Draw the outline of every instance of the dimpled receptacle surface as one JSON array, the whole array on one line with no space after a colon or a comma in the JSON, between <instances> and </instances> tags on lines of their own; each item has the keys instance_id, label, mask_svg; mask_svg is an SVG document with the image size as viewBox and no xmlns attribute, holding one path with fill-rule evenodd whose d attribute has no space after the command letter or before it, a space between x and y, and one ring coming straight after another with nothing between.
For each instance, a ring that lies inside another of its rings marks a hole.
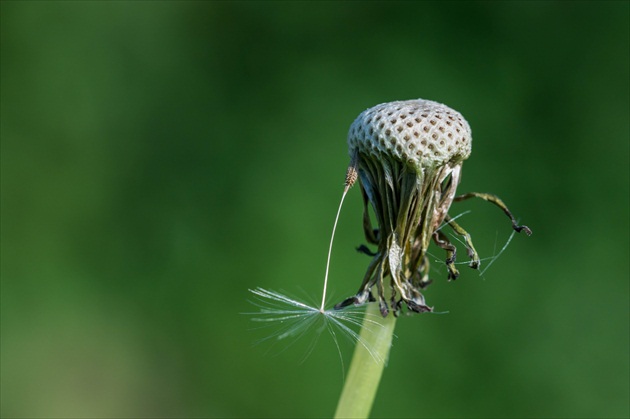
<instances>
[{"instance_id":1,"label":"dimpled receptacle surface","mask_svg":"<svg viewBox=\"0 0 630 419\"><path fill-rule=\"evenodd\" d=\"M399 101L380 104L362 112L351 125L348 136L348 143L351 156L355 152L377 155L382 154L389 155L412 164L418 169L439 166L449 162L458 163L470 156L472 139L469 125L460 113L442 104L427 100L417 99L415 100Z\"/></svg>"}]
</instances>

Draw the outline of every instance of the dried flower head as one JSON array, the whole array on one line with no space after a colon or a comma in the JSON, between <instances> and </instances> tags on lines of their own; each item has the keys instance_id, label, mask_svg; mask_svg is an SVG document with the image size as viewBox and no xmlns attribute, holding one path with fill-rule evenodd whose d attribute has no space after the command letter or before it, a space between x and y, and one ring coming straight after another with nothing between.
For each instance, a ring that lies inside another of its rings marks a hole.
<instances>
[{"instance_id":1,"label":"dried flower head","mask_svg":"<svg viewBox=\"0 0 630 419\"><path fill-rule=\"evenodd\" d=\"M348 136L348 142L351 161L346 180L346 192L358 175L364 202L363 225L367 242L378 246L374 254L365 247L359 248L373 257L357 294L336 305L338 309L352 304L358 305L375 300L371 288L376 287L381 315L387 316L390 307L398 314L403 302L411 310L418 313L431 311L420 291L430 283L427 250L431 240L447 252L446 263L449 279L456 279L459 274L455 266L456 248L438 227L445 221L456 233L464 237L472 268L479 268L480 261L467 232L447 215L453 201L477 196L499 205L511 219L515 230L532 234L527 226L518 226L511 213L499 198L488 194L472 193L456 197L456 188L459 183L463 161L470 156L472 141L470 127L460 113L444 105L431 101L419 99L380 104L361 113L351 125ZM372 207L379 228L374 230L368 209L368 203ZM390 302L388 306L386 293Z\"/></svg>"}]
</instances>

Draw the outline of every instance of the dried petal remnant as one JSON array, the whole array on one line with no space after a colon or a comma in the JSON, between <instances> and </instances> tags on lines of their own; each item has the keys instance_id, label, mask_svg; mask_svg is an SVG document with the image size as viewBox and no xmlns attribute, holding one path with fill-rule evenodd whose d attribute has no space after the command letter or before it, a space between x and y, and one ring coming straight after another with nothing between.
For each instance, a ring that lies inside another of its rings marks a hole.
<instances>
[{"instance_id":1,"label":"dried petal remnant","mask_svg":"<svg viewBox=\"0 0 630 419\"><path fill-rule=\"evenodd\" d=\"M432 238L447 254L448 279L455 279L460 274L455 267L456 249L438 228L445 219L457 233L465 237L471 267L477 268L480 262L467 232L448 218L448 210L455 197L456 188L459 183L462 163L471 153L472 140L470 127L460 113L442 104L421 99L380 104L361 113L351 125L348 136L349 152L352 158L351 167L357 168L364 202L363 226L367 241L378 246L357 294L337 304L336 308L373 301L372 288L376 286L381 314L386 317L391 307L396 315L404 302L410 310L417 312L431 311L420 291L430 283L427 249ZM511 219L516 230L523 229L528 232L527 227L518 226L502 201L487 199L491 195L484 194L485 198L503 208ZM378 229L374 229L367 207L371 206L377 219ZM389 306L386 298L386 277L392 278L389 282Z\"/></svg>"}]
</instances>

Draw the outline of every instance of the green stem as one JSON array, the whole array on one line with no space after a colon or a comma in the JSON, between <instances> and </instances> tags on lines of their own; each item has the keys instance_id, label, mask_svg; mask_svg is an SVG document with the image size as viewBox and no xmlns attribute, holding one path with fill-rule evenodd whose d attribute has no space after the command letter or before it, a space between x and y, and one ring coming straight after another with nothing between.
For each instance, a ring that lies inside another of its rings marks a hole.
<instances>
[{"instance_id":1,"label":"green stem","mask_svg":"<svg viewBox=\"0 0 630 419\"><path fill-rule=\"evenodd\" d=\"M357 343L353 356L347 378L338 403L335 418L368 418L378 387L385 364L386 365L392 341L396 318L392 313L383 319L376 303L368 304L360 333L360 337L364 344ZM380 361L376 361L365 346L373 352Z\"/></svg>"}]
</instances>

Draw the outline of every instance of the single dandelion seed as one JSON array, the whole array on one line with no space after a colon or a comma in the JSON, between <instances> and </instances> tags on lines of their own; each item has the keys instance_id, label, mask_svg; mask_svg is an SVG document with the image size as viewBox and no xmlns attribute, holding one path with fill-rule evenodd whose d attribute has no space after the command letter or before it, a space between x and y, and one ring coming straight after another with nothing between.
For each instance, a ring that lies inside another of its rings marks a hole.
<instances>
[{"instance_id":1,"label":"single dandelion seed","mask_svg":"<svg viewBox=\"0 0 630 419\"><path fill-rule=\"evenodd\" d=\"M259 307L260 311L256 313L247 313L258 315L252 321L268 324L280 324L279 328L263 340L274 338L279 340L289 337L301 337L316 324L320 324L318 331L328 330L342 359L336 331L363 347L377 364L381 364L385 362L379 351L375 350L364 336L377 333L377 329L383 327L379 321L373 315L357 309L349 309L343 310L335 309L325 310L329 270L335 232L345 197L358 178L358 173L356 167L356 158L352 158L347 170L343 191L334 222L330 241L325 270L321 303L318 308L274 291L267 290L259 287L249 291L258 298L253 304ZM360 336L352 327L362 327L362 333Z\"/></svg>"},{"instance_id":2,"label":"single dandelion seed","mask_svg":"<svg viewBox=\"0 0 630 419\"><path fill-rule=\"evenodd\" d=\"M432 311L421 292L430 283L429 274L430 265L427 250L431 240L446 252L445 263L450 281L460 276L456 264L457 249L440 228L443 222L464 240L471 268L478 269L481 262L470 236L448 213L451 203L474 197L482 198L500 207L510 219L516 232L524 231L529 235L532 231L526 226L520 226L503 202L494 195L476 192L455 196L460 179L462 165L471 153L472 138L469 125L460 113L442 104L428 100L419 99L380 104L361 113L349 128L348 141L351 166L357 171L364 203L363 227L367 242L378 247L373 253L364 245L358 250L373 256L358 292L335 306L338 309L377 300L371 291L376 288L380 312L385 318L392 308L394 315L399 315L403 302L411 311L420 313ZM369 212L370 205L375 215L378 228L373 227Z\"/></svg>"}]
</instances>

